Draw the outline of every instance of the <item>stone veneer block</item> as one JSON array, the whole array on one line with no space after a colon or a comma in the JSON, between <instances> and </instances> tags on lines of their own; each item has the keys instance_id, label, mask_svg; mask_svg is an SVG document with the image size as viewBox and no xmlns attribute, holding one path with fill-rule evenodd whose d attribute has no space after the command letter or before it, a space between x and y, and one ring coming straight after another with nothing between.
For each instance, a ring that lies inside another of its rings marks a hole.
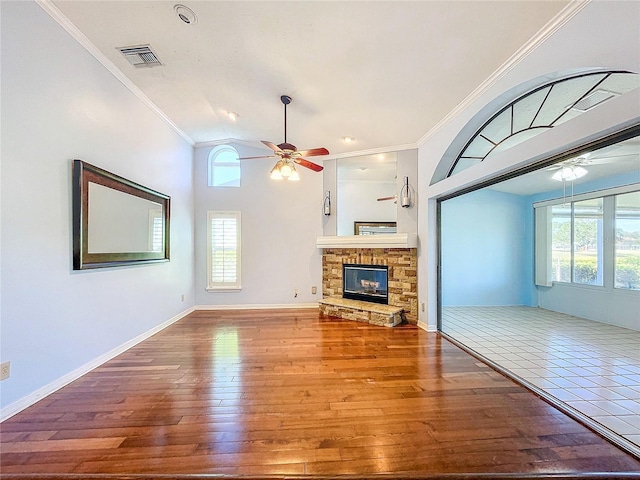
<instances>
[{"instance_id":1,"label":"stone veneer block","mask_svg":"<svg viewBox=\"0 0 640 480\"><path fill-rule=\"evenodd\" d=\"M389 306L400 307L404 313L403 317L408 323L417 324L418 316L417 277L417 248L324 248L322 261L323 275L322 291L324 296L334 299L342 297L342 267L343 263L358 264L385 265L389 267Z\"/></svg>"},{"instance_id":2,"label":"stone veneer block","mask_svg":"<svg viewBox=\"0 0 640 480\"><path fill-rule=\"evenodd\" d=\"M397 307L341 298L332 298L328 297L319 301L320 313L324 315L368 323L380 326L392 327L401 323L403 316L403 310Z\"/></svg>"}]
</instances>

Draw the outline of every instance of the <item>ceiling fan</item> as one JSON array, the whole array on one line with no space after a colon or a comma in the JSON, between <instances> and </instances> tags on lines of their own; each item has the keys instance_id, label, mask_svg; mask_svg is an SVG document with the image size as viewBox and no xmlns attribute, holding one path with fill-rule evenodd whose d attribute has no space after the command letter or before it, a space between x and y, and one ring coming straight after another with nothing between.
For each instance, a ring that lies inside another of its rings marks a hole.
<instances>
[{"instance_id":1,"label":"ceiling fan","mask_svg":"<svg viewBox=\"0 0 640 480\"><path fill-rule=\"evenodd\" d=\"M284 106L284 142L277 145L271 142L262 140L262 142L273 151L273 155L249 157L239 158L242 160L264 158L279 158L276 164L270 172L270 178L278 180L285 178L289 180L296 181L301 179L296 171L294 164L319 172L323 170L323 166L319 165L308 160L305 157L328 155L329 151L325 148L317 148L298 151L295 145L287 142L287 106L292 100L290 96L282 95L280 98Z\"/></svg>"},{"instance_id":2,"label":"ceiling fan","mask_svg":"<svg viewBox=\"0 0 640 480\"><path fill-rule=\"evenodd\" d=\"M556 181L572 181L582 177L588 173L588 170L584 167L592 165L600 165L612 163L619 161L625 157L635 157L638 155L624 153L615 155L607 154L600 156L593 156L589 153L580 156L559 162L547 168L548 171L556 171L552 177Z\"/></svg>"}]
</instances>

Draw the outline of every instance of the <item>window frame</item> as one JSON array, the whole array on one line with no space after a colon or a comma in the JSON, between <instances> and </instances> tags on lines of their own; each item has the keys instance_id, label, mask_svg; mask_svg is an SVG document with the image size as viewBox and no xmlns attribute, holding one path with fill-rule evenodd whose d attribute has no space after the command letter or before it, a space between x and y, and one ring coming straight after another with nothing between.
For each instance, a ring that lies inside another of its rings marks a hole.
<instances>
[{"instance_id":1,"label":"window frame","mask_svg":"<svg viewBox=\"0 0 640 480\"><path fill-rule=\"evenodd\" d=\"M241 290L241 221L241 211L207 211L207 284L206 291L234 291ZM223 218L233 218L236 222L236 237L235 241L236 261L236 277L234 282L213 282L212 277L214 272L214 268L212 254L212 249L213 235L212 228L213 220Z\"/></svg>"},{"instance_id":2,"label":"window frame","mask_svg":"<svg viewBox=\"0 0 640 480\"><path fill-rule=\"evenodd\" d=\"M241 164L239 158L239 153L233 146L225 144L226 145L220 145L215 147L210 151L208 159L208 170L207 183L209 187L222 188L238 188L241 186L242 176ZM239 174L237 184L220 185L216 185L215 176L216 167L237 167ZM230 152L234 154L236 158L234 161L223 161L217 160L224 152Z\"/></svg>"},{"instance_id":3,"label":"window frame","mask_svg":"<svg viewBox=\"0 0 640 480\"><path fill-rule=\"evenodd\" d=\"M547 130L552 129L568 120L602 104L615 96L619 96L637 88L640 78L637 73L624 70L598 70L557 79L550 82L546 82L519 96L500 108L487 119L464 144L460 150L456 150L455 157L442 179L450 177L482 162L493 153L505 150L525 141ZM611 94L608 98L598 101L586 109L578 108L582 101L599 91ZM620 88L612 91L609 82L613 79L617 80L623 76L636 82L630 89ZM560 104L558 99L562 99L563 107L547 119L537 118L547 107L552 106L551 111ZM554 95L558 89L579 86L569 100L563 95L557 97ZM592 78L595 82L590 85L580 85L583 81ZM527 102L533 102L529 109L520 110ZM530 122L521 122L528 118ZM504 118L509 121L500 122ZM508 131L503 133L505 127Z\"/></svg>"},{"instance_id":4,"label":"window frame","mask_svg":"<svg viewBox=\"0 0 640 480\"><path fill-rule=\"evenodd\" d=\"M550 287L556 284L581 288L588 288L619 292L625 292L636 295L640 295L640 290L615 287L615 204L616 196L628 193L640 192L640 182L627 185L575 195L570 199L560 198L534 203L536 243L535 248L535 271L536 285ZM599 198L603 198L603 246L601 254L602 273L603 281L602 285L575 282L574 275L574 252L575 248L574 235L574 203ZM552 215L551 208L556 205L561 205L568 202L571 206L571 282L553 280L553 267L550 265L552 253L551 230Z\"/></svg>"}]
</instances>

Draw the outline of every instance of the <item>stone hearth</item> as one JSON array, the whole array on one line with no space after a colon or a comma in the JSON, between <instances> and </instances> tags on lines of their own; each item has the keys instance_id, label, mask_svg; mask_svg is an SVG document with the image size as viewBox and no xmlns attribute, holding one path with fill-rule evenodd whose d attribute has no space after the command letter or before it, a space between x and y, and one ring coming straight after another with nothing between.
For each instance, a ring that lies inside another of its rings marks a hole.
<instances>
[{"instance_id":1,"label":"stone hearth","mask_svg":"<svg viewBox=\"0 0 640 480\"><path fill-rule=\"evenodd\" d=\"M417 324L418 316L417 281L417 248L323 248L323 282L322 287L323 297L336 298L342 298L342 263L357 264L387 265L389 269L388 277L389 295L389 305L402 308L404 318L408 323Z\"/></svg>"},{"instance_id":2,"label":"stone hearth","mask_svg":"<svg viewBox=\"0 0 640 480\"><path fill-rule=\"evenodd\" d=\"M319 301L320 311L321 315L325 315L349 320L353 320L380 326L392 327L402 323L403 313L403 309L398 307L369 302L347 299L326 297Z\"/></svg>"}]
</instances>

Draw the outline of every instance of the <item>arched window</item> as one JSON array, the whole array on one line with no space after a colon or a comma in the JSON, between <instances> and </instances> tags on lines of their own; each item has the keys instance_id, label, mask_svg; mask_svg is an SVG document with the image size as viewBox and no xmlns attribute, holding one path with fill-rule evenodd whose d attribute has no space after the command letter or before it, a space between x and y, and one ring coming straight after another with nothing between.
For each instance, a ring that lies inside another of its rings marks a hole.
<instances>
[{"instance_id":1,"label":"arched window","mask_svg":"<svg viewBox=\"0 0 640 480\"><path fill-rule=\"evenodd\" d=\"M567 78L543 85L518 98L492 116L470 139L450 167L446 177L454 175L484 160L492 154L503 151L527 140L547 130L570 120L612 98L623 94L640 86L640 76L629 72L611 71L585 74Z\"/></svg>"},{"instance_id":2,"label":"arched window","mask_svg":"<svg viewBox=\"0 0 640 480\"><path fill-rule=\"evenodd\" d=\"M226 145L221 145L212 149L209 155L208 166L208 185L215 187L240 187L241 173L239 154L232 146Z\"/></svg>"}]
</instances>

